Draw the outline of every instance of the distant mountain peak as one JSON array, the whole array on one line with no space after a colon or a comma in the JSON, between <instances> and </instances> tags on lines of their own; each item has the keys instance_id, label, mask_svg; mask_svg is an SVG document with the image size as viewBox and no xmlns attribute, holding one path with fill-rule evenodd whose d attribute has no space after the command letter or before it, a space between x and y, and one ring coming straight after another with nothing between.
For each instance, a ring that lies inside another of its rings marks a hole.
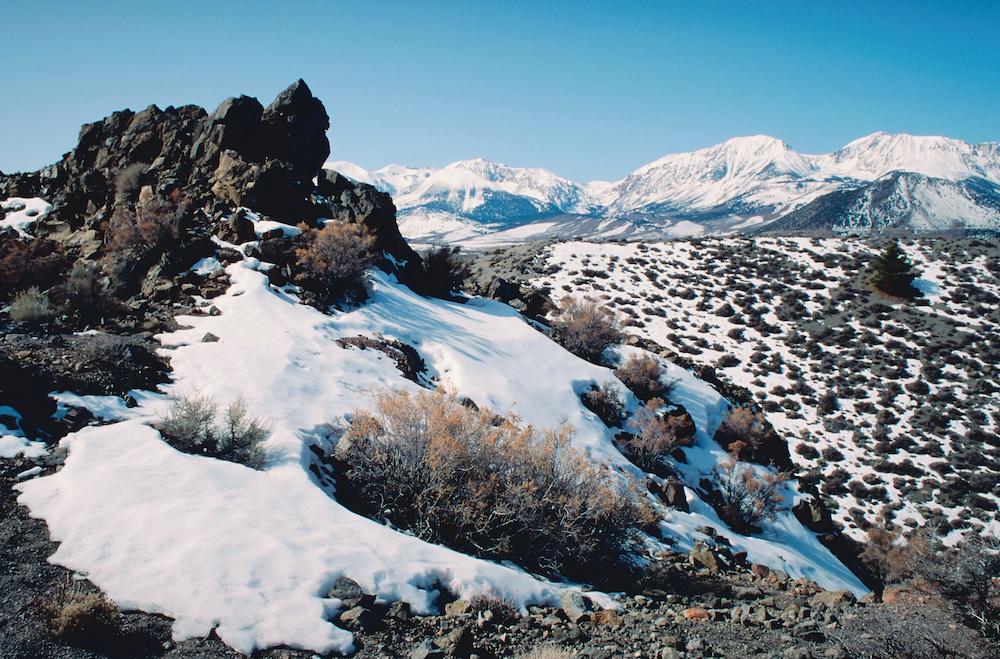
<instances>
[{"instance_id":1,"label":"distant mountain peak","mask_svg":"<svg viewBox=\"0 0 1000 659\"><path fill-rule=\"evenodd\" d=\"M777 137L759 134L734 137L714 145L688 152L668 154L639 168L619 181L573 182L543 168L515 167L480 157L456 161L438 169L390 166L371 172L347 163L330 163L349 177L371 183L393 195L404 225L408 217L420 216L420 229L443 221L447 226L468 225L475 234L555 218L565 227L566 217L579 216L602 230L622 231L618 221L637 222L648 232L659 226L672 231L680 222L715 231L763 226L835 191L859 189L895 173L907 172L937 180L934 184L923 184L911 207L943 213L944 203L926 201L933 194L942 194L958 203L972 225L980 227L996 214L989 210L972 210L983 203L992 208L989 198L1000 183L1000 143L970 144L953 138L878 131L855 140L828 154L802 154ZM948 184L974 179L990 182L989 186L951 188ZM964 218L949 216L949 226L960 226ZM931 217L919 223L924 227L937 226Z\"/></svg>"}]
</instances>

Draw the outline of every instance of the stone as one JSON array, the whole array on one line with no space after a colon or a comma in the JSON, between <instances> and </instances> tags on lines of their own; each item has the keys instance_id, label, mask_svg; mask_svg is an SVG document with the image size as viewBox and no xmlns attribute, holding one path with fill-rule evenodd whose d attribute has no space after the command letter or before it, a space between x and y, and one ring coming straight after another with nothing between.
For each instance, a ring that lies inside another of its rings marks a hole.
<instances>
[{"instance_id":1,"label":"stone","mask_svg":"<svg viewBox=\"0 0 1000 659\"><path fill-rule=\"evenodd\" d=\"M341 613L338 619L344 625L352 628L368 630L374 627L378 620L378 616L372 611L361 606L356 606Z\"/></svg>"},{"instance_id":2,"label":"stone","mask_svg":"<svg viewBox=\"0 0 1000 659\"><path fill-rule=\"evenodd\" d=\"M703 546L696 545L690 552L689 557L691 564L705 567L713 575L720 573L720 566L718 558L712 550Z\"/></svg>"},{"instance_id":3,"label":"stone","mask_svg":"<svg viewBox=\"0 0 1000 659\"><path fill-rule=\"evenodd\" d=\"M208 343L212 343L220 341L219 337L209 332L202 337L201 342Z\"/></svg>"},{"instance_id":4,"label":"stone","mask_svg":"<svg viewBox=\"0 0 1000 659\"><path fill-rule=\"evenodd\" d=\"M821 591L810 598L809 603L813 608L824 607L831 609L852 604L856 602L855 596L848 591Z\"/></svg>"},{"instance_id":5,"label":"stone","mask_svg":"<svg viewBox=\"0 0 1000 659\"><path fill-rule=\"evenodd\" d=\"M347 609L360 606L365 608L369 608L375 603L375 596L364 592L359 584L355 581L345 576L340 576L335 581L327 593L327 598L332 598L339 599Z\"/></svg>"},{"instance_id":6,"label":"stone","mask_svg":"<svg viewBox=\"0 0 1000 659\"><path fill-rule=\"evenodd\" d=\"M561 597L561 602L562 608L567 618L572 622L577 622L588 614L590 610L589 602L580 592L573 590L566 590Z\"/></svg>"},{"instance_id":7,"label":"stone","mask_svg":"<svg viewBox=\"0 0 1000 659\"><path fill-rule=\"evenodd\" d=\"M710 614L704 608L696 607L691 607L683 610L682 613L683 618L687 620L707 620L710 618Z\"/></svg>"},{"instance_id":8,"label":"stone","mask_svg":"<svg viewBox=\"0 0 1000 659\"><path fill-rule=\"evenodd\" d=\"M472 628L468 625L463 625L442 636L434 639L434 645L443 650L446 656L463 656L469 654L472 648L473 640Z\"/></svg>"},{"instance_id":9,"label":"stone","mask_svg":"<svg viewBox=\"0 0 1000 659\"><path fill-rule=\"evenodd\" d=\"M618 613L612 609L605 609L591 613L590 618L592 623L596 626L614 628L616 628L622 625L622 620Z\"/></svg>"},{"instance_id":10,"label":"stone","mask_svg":"<svg viewBox=\"0 0 1000 659\"><path fill-rule=\"evenodd\" d=\"M460 599L446 604L445 607L445 613L446 617L456 617L471 613L471 601Z\"/></svg>"}]
</instances>

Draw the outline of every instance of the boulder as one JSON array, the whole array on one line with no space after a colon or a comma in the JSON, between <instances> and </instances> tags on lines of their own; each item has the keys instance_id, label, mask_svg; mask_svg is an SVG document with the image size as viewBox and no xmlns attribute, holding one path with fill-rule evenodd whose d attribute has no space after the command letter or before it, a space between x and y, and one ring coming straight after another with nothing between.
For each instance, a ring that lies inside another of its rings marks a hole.
<instances>
[{"instance_id":1,"label":"boulder","mask_svg":"<svg viewBox=\"0 0 1000 659\"><path fill-rule=\"evenodd\" d=\"M471 601L460 599L453 602L447 603L445 606L445 615L448 617L456 617L467 614L471 612Z\"/></svg>"},{"instance_id":2,"label":"boulder","mask_svg":"<svg viewBox=\"0 0 1000 659\"><path fill-rule=\"evenodd\" d=\"M317 191L320 195L331 198L339 199L344 192L350 191L354 187L354 183L341 174L333 170L325 169L321 169L317 177Z\"/></svg>"},{"instance_id":3,"label":"boulder","mask_svg":"<svg viewBox=\"0 0 1000 659\"><path fill-rule=\"evenodd\" d=\"M561 601L562 609L566 616L570 621L575 623L587 616L591 608L588 599L579 592L574 590L567 590L562 594Z\"/></svg>"},{"instance_id":4,"label":"boulder","mask_svg":"<svg viewBox=\"0 0 1000 659\"><path fill-rule=\"evenodd\" d=\"M315 98L304 81L300 79L287 88L264 110L261 119L263 156L291 164L292 175L299 181L310 181L320 170L330 153L330 145L326 132L330 127L329 118L321 101Z\"/></svg>"},{"instance_id":5,"label":"boulder","mask_svg":"<svg viewBox=\"0 0 1000 659\"><path fill-rule=\"evenodd\" d=\"M692 565L697 565L708 569L709 573L714 575L720 573L720 561L713 550L705 546L696 544L689 554L689 559Z\"/></svg>"},{"instance_id":6,"label":"boulder","mask_svg":"<svg viewBox=\"0 0 1000 659\"><path fill-rule=\"evenodd\" d=\"M661 500L669 506L682 511L687 512L689 508L684 485L677 477L672 476L667 478L661 483L657 492Z\"/></svg>"},{"instance_id":7,"label":"boulder","mask_svg":"<svg viewBox=\"0 0 1000 659\"><path fill-rule=\"evenodd\" d=\"M444 636L434 639L433 644L444 652L446 656L466 656L471 652L473 641L473 633L470 625L463 625L453 630Z\"/></svg>"},{"instance_id":8,"label":"boulder","mask_svg":"<svg viewBox=\"0 0 1000 659\"><path fill-rule=\"evenodd\" d=\"M327 598L339 599L343 604L348 609L360 606L365 608L370 607L375 603L375 596L364 592L359 584L355 581L345 576L340 576L335 581L327 593Z\"/></svg>"},{"instance_id":9,"label":"boulder","mask_svg":"<svg viewBox=\"0 0 1000 659\"><path fill-rule=\"evenodd\" d=\"M804 496L792 508L793 515L807 528L818 533L832 533L835 528L830 512L820 499L815 496Z\"/></svg>"}]
</instances>

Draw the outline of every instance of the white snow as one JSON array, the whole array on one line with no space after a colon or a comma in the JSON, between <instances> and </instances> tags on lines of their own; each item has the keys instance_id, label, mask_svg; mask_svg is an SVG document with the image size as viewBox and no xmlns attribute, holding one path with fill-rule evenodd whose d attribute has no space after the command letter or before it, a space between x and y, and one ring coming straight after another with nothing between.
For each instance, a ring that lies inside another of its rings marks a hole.
<instances>
[{"instance_id":1,"label":"white snow","mask_svg":"<svg viewBox=\"0 0 1000 659\"><path fill-rule=\"evenodd\" d=\"M98 397L80 398L93 409L125 421L82 430L62 440L70 452L63 470L20 485L20 501L45 520L60 546L51 560L85 574L124 608L160 612L175 619L175 638L205 635L214 628L224 642L243 652L280 644L323 652L351 650L352 635L327 622L337 604L322 597L333 580L343 573L386 600L403 599L422 612L434 608L436 582L463 597L490 590L519 603L557 601L560 587L513 568L467 556L412 538L348 511L318 485L310 473L311 445L330 448L329 424L370 403L372 391L385 387L412 389L418 386L402 378L391 361L377 352L340 348L337 337L379 334L415 345L442 386L504 413L515 412L524 422L546 427L567 422L575 428L574 444L596 461L622 473L641 474L611 445L612 432L580 404L577 392L590 383L607 381L613 373L568 354L504 304L478 299L464 305L419 297L380 272L370 274L371 300L353 311L328 315L301 304L290 293L270 287L258 261L249 258L227 267L232 287L211 302L222 314L178 318L185 328L159 337L170 356L175 379L170 393L204 393L223 403L241 395L252 411L272 421L274 432L267 445L274 458L266 471L177 452L146 424L166 410L163 396L140 397L140 406L129 410ZM732 537L734 546L746 549L752 559L815 579L824 586L864 592L863 586L793 519L784 515L759 538ZM715 391L677 369L684 382L684 403L694 413L700 438L687 469L704 471L721 449L708 438L723 403ZM693 527L709 523L721 526L710 510L695 506L695 513L673 513L663 527L690 544ZM206 331L219 337L219 342L201 343Z\"/></svg>"},{"instance_id":2,"label":"white snow","mask_svg":"<svg viewBox=\"0 0 1000 659\"><path fill-rule=\"evenodd\" d=\"M35 458L45 456L48 452L44 443L36 441L30 441L25 438L13 435L6 435L0 435L0 458L12 458L21 456L28 458Z\"/></svg>"},{"instance_id":3,"label":"white snow","mask_svg":"<svg viewBox=\"0 0 1000 659\"><path fill-rule=\"evenodd\" d=\"M14 229L21 237L32 237L28 230L32 224L46 216L51 210L51 205L43 199L33 198L12 197L0 202L0 209L7 211L0 220L0 230L7 228Z\"/></svg>"}]
</instances>

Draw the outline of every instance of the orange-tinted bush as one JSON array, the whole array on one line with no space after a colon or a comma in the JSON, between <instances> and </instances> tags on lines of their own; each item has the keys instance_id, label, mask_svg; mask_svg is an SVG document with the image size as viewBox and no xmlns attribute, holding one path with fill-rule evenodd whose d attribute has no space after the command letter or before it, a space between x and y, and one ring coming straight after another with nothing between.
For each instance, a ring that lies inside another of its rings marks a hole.
<instances>
[{"instance_id":1,"label":"orange-tinted bush","mask_svg":"<svg viewBox=\"0 0 1000 659\"><path fill-rule=\"evenodd\" d=\"M582 575L593 581L596 573L626 561L637 547L640 530L654 521L652 512L638 493L604 468L592 464L570 445L570 429L535 430L497 417L491 410L467 408L456 396L424 391L415 394L390 392L376 396L374 411L358 411L335 452L343 473L337 495L373 517L386 519L422 538L488 558L513 561L544 572Z\"/></svg>"}]
</instances>

